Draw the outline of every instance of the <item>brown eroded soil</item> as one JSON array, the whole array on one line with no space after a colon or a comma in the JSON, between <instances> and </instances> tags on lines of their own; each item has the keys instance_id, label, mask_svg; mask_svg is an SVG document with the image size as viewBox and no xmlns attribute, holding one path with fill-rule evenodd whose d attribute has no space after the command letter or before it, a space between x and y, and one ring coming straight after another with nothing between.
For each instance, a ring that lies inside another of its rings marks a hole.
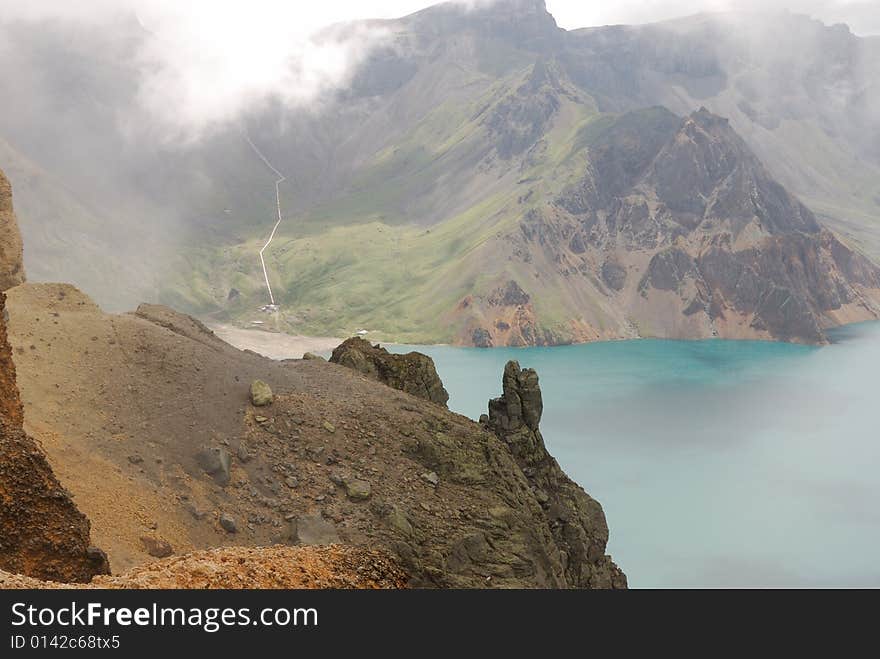
<instances>
[{"instance_id":1,"label":"brown eroded soil","mask_svg":"<svg viewBox=\"0 0 880 659\"><path fill-rule=\"evenodd\" d=\"M383 552L334 545L318 547L280 547L259 548L239 547L201 551L156 562L130 570L122 575L97 577L89 584L64 584L43 581L0 571L0 589L98 588L103 589L354 589L405 588L406 577L390 556Z\"/></svg>"}]
</instances>

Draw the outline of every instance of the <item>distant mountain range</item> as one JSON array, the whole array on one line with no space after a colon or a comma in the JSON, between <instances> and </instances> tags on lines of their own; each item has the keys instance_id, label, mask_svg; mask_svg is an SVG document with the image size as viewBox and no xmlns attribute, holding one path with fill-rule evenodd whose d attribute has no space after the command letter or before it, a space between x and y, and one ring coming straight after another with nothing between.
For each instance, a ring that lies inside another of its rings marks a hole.
<instances>
[{"instance_id":1,"label":"distant mountain range","mask_svg":"<svg viewBox=\"0 0 880 659\"><path fill-rule=\"evenodd\" d=\"M130 307L142 299L158 300L189 312L245 323L264 318L257 308L267 301L258 254L274 223L274 177L244 139L245 132L287 180L280 187L285 218L266 256L284 327L300 332L338 336L364 327L383 340L490 345L536 345L640 336L762 338L822 343L828 326L879 317L880 307L880 219L880 41L788 13L702 15L653 25L561 30L540 0L512 0L474 11L443 4L398 20L370 22L392 36L360 66L350 86L313 111L272 107L244 118L242 124L186 147L166 147L138 129L135 51L149 35L133 20L103 31L66 24L7 24L0 28L0 91L8 103L0 117L0 165L13 182L30 278L73 281L110 308Z\"/></svg>"}]
</instances>

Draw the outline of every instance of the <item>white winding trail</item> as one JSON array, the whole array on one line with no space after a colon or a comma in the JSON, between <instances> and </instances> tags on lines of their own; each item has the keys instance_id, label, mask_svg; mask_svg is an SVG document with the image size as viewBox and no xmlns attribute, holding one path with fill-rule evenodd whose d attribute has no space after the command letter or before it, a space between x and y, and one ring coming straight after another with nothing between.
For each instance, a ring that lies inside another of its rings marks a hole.
<instances>
[{"instance_id":1,"label":"white winding trail","mask_svg":"<svg viewBox=\"0 0 880 659\"><path fill-rule=\"evenodd\" d=\"M246 131L243 136L255 153L270 170L278 177L275 182L277 216L277 220L267 241L259 252L265 283L269 296L271 305L276 306L274 295L269 280L266 264L264 258L264 252L270 245L275 236L278 228L282 221L282 216L279 185L287 179L281 172L276 169L252 141Z\"/></svg>"}]
</instances>

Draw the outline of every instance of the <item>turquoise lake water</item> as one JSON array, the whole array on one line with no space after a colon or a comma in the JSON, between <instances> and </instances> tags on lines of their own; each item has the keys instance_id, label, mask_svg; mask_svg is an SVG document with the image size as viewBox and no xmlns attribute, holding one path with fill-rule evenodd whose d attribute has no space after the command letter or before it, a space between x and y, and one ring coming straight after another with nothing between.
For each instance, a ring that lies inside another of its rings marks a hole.
<instances>
[{"instance_id":1,"label":"turquoise lake water","mask_svg":"<svg viewBox=\"0 0 880 659\"><path fill-rule=\"evenodd\" d=\"M415 348L433 357L450 396L449 408L475 419L485 412L488 399L500 394L502 369L509 358L538 371L545 403L542 431L549 448L569 475L603 504L611 532L609 550L635 587L761 586L880 586L880 350L880 322L837 329L832 345L820 348L762 342L642 340L547 348L481 350L424 345Z\"/></svg>"}]
</instances>

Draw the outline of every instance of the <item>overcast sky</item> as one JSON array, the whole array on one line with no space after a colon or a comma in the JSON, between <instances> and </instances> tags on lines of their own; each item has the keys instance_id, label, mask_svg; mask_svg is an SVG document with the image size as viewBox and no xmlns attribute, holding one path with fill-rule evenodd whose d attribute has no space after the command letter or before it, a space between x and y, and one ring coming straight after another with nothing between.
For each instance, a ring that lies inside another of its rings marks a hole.
<instances>
[{"instance_id":1,"label":"overcast sky","mask_svg":"<svg viewBox=\"0 0 880 659\"><path fill-rule=\"evenodd\" d=\"M856 34L880 33L880 0L607 0L548 0L547 5L561 26L567 29L607 24L652 22L707 11L727 11L733 9L787 9L794 12L807 14L829 23L846 22Z\"/></svg>"},{"instance_id":2,"label":"overcast sky","mask_svg":"<svg viewBox=\"0 0 880 659\"><path fill-rule=\"evenodd\" d=\"M241 29L270 22L300 31L308 31L329 23L360 18L391 18L401 16L438 3L431 0L322 0L318 2L289 0L0 0L0 20L6 17L53 15L85 16L109 13L120 8L136 8L146 21L169 17L196 17L196 22L211 30L215 26L237 27ZM847 22L856 34L880 34L880 2L876 0L547 0L547 7L562 27L569 29L607 24L651 22L706 11L724 11L734 9L783 9L811 15L828 23ZM485 3L493 0L458 0L464 4Z\"/></svg>"},{"instance_id":3,"label":"overcast sky","mask_svg":"<svg viewBox=\"0 0 880 659\"><path fill-rule=\"evenodd\" d=\"M343 43L317 44L308 36L329 23L372 17L392 19L437 3L427 0L321 0L317 2L294 0L0 0L0 23L16 19L35 20L60 17L96 23L123 12L135 12L155 37L141 55L145 65L140 86L144 106L161 120L189 133L198 133L202 128L233 119L247 106L273 95L291 104L308 103L327 87L344 83L353 66L382 35L374 31L356 35ZM820 18L827 23L847 22L857 34L880 34L880 0L547 0L548 8L561 26L569 29L607 24L652 22L700 12L739 9L787 9ZM494 0L457 0L465 4L488 3Z\"/></svg>"}]
</instances>

